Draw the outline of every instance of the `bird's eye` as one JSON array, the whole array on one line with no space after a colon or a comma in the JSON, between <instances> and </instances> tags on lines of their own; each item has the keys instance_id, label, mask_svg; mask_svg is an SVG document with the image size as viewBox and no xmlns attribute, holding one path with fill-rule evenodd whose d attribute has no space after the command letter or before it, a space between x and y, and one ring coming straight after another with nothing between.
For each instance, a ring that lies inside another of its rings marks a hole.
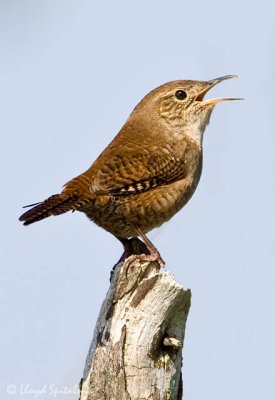
<instances>
[{"instance_id":1,"label":"bird's eye","mask_svg":"<svg viewBox=\"0 0 275 400\"><path fill-rule=\"evenodd\" d=\"M177 90L175 93L176 98L179 100L183 100L187 97L187 93L183 90Z\"/></svg>"}]
</instances>

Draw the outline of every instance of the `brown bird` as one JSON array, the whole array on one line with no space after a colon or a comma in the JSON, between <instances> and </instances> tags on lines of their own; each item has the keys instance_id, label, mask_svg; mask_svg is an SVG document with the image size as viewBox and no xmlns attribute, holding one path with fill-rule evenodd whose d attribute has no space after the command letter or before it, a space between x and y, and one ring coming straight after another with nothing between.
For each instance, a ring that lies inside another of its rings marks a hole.
<instances>
[{"instance_id":1,"label":"brown bird","mask_svg":"<svg viewBox=\"0 0 275 400\"><path fill-rule=\"evenodd\" d=\"M233 74L208 81L180 80L169 82L155 89L145 96L135 108L118 134L87 171L66 183L61 193L52 196L40 203L32 204L33 208L23 214L20 219L26 225L36 222L52 215L59 215L71 210L84 212L90 220L114 235L123 243L126 253L129 249L127 238L141 237L149 250L149 254L138 257L148 260L158 260L163 263L157 250L144 234L166 222L187 203L197 187L202 172L202 145L203 133L209 121L212 110L217 103L227 100L237 100L237 98L220 98L205 100L204 96L209 90L222 81L234 77Z\"/></svg>"}]
</instances>

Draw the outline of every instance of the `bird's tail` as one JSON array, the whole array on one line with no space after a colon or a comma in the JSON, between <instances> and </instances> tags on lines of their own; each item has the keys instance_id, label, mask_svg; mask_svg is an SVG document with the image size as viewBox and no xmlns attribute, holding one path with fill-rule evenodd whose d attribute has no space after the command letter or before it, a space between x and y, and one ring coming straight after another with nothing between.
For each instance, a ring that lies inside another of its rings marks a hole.
<instances>
[{"instance_id":1,"label":"bird's tail","mask_svg":"<svg viewBox=\"0 0 275 400\"><path fill-rule=\"evenodd\" d=\"M71 210L74 210L77 199L77 195L70 195L64 193L53 195L44 201L40 203L33 204L25 207L35 206L20 216L19 220L24 221L24 225L28 225L41 220L48 217L52 215L59 215Z\"/></svg>"}]
</instances>

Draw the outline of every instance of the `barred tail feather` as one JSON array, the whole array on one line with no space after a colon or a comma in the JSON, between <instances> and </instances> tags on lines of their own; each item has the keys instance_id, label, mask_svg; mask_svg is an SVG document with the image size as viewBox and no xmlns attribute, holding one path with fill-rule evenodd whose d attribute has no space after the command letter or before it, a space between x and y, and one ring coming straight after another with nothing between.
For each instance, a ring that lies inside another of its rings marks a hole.
<instances>
[{"instance_id":1,"label":"barred tail feather","mask_svg":"<svg viewBox=\"0 0 275 400\"><path fill-rule=\"evenodd\" d=\"M78 196L72 195L70 196L62 194L57 194L50 197L43 202L40 203L26 212L20 216L19 220L24 221L24 225L29 225L35 222L39 221L52 215L57 215L62 214L68 211L75 209L75 204Z\"/></svg>"}]
</instances>

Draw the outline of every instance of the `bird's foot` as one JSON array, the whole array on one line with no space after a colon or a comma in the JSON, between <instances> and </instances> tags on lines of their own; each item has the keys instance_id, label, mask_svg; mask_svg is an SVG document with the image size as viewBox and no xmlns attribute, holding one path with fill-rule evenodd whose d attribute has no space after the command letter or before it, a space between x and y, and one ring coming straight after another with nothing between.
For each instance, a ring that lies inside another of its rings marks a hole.
<instances>
[{"instance_id":1,"label":"bird's foot","mask_svg":"<svg viewBox=\"0 0 275 400\"><path fill-rule=\"evenodd\" d=\"M110 280L111 282L114 271L116 267L120 262L124 262L126 261L128 265L136 261L143 261L152 262L156 261L159 263L160 267L164 267L165 263L161 257L160 254L153 244L150 242L148 238L144 235L146 239L147 243L142 241L137 237L129 238L131 239L117 237L124 247L124 251L118 262L114 266L110 274Z\"/></svg>"},{"instance_id":2,"label":"bird's foot","mask_svg":"<svg viewBox=\"0 0 275 400\"><path fill-rule=\"evenodd\" d=\"M153 244L141 230L137 229L137 233L142 237L143 241L141 241L138 237L130 238L131 239L123 238L119 238L124 247L124 252L122 256L119 261L119 262L127 260L127 262L136 260L152 262L155 261L159 261L160 267L164 267L165 263L161 257L159 252Z\"/></svg>"},{"instance_id":3,"label":"bird's foot","mask_svg":"<svg viewBox=\"0 0 275 400\"><path fill-rule=\"evenodd\" d=\"M135 226L132 226L133 228L137 233L137 235L141 237L149 253L148 255L144 255L144 254L141 255L144 261L156 261L159 263L160 267L164 267L165 265L165 263L156 247L154 245L140 228Z\"/></svg>"},{"instance_id":4,"label":"bird's foot","mask_svg":"<svg viewBox=\"0 0 275 400\"><path fill-rule=\"evenodd\" d=\"M119 263L123 262L129 259L129 258L144 255L150 256L150 252L145 244L141 240L136 237L128 239L129 238L123 238L117 237L117 238L122 244L124 248L124 251L122 255L118 261L114 266L111 271L110 276L110 282L112 279L112 277L116 267Z\"/></svg>"},{"instance_id":5,"label":"bird's foot","mask_svg":"<svg viewBox=\"0 0 275 400\"><path fill-rule=\"evenodd\" d=\"M118 238L119 240L122 244L124 248L124 251L121 257L117 263L122 262L126 260L128 258L133 255L142 255L142 254L146 255L150 255L150 251L147 247L146 244L136 237L128 239L129 238Z\"/></svg>"},{"instance_id":6,"label":"bird's foot","mask_svg":"<svg viewBox=\"0 0 275 400\"><path fill-rule=\"evenodd\" d=\"M159 252L157 250L154 252L149 253L151 254L133 254L128 256L125 261L126 261L127 265L128 265L136 261L154 262L158 262L161 268L165 266L165 262L164 261L161 257Z\"/></svg>"}]
</instances>

